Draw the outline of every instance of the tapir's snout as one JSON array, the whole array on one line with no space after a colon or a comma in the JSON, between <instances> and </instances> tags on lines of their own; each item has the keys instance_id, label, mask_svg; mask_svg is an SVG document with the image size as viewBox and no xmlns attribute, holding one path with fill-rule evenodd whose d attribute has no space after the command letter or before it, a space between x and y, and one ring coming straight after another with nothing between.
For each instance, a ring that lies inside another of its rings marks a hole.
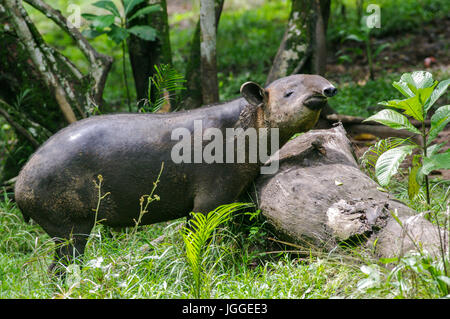
<instances>
[{"instance_id":1,"label":"tapir's snout","mask_svg":"<svg viewBox=\"0 0 450 319\"><path fill-rule=\"evenodd\" d=\"M323 89L323 95L327 97L332 97L337 94L338 89L333 86L330 86Z\"/></svg>"},{"instance_id":2,"label":"tapir's snout","mask_svg":"<svg viewBox=\"0 0 450 319\"><path fill-rule=\"evenodd\" d=\"M305 99L304 104L304 105L313 110L319 110L326 106L327 102L327 99L336 95L338 91L336 87L335 87L329 83L325 85L323 89L319 89L314 93Z\"/></svg>"}]
</instances>

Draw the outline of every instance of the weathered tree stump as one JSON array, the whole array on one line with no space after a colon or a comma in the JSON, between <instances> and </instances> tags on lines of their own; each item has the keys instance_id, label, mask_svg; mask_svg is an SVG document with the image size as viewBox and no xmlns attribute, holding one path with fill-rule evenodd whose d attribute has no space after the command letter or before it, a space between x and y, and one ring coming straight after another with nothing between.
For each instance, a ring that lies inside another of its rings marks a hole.
<instances>
[{"instance_id":1,"label":"weathered tree stump","mask_svg":"<svg viewBox=\"0 0 450 319\"><path fill-rule=\"evenodd\" d=\"M377 184L359 169L351 144L341 124L326 130L313 130L290 141L278 152L280 169L275 175L261 175L256 182L259 206L263 214L281 237L299 243L330 250L341 244L354 245L365 245L372 248L377 257L392 257L401 255L415 248L419 245L433 255L439 254L439 229L422 216L388 194L377 189ZM392 213L396 214L402 226L393 218ZM278 159L273 155L267 164Z\"/></svg>"}]
</instances>

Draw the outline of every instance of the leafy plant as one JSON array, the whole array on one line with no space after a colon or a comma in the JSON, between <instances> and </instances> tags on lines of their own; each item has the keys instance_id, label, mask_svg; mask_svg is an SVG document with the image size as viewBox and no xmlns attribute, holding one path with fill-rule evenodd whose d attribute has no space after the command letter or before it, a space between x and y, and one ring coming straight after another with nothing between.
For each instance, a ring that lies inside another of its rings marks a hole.
<instances>
[{"instance_id":1,"label":"leafy plant","mask_svg":"<svg viewBox=\"0 0 450 319\"><path fill-rule=\"evenodd\" d=\"M170 103L170 100L174 101L177 105L177 100L181 97L177 94L181 91L187 88L183 85L186 81L183 75L178 72L174 67L168 64L161 64L160 66L154 65L155 73L149 80L148 91L148 99L144 100L144 105L140 110L144 112L156 112L166 103ZM152 88L154 88L153 94L152 92Z\"/></svg>"},{"instance_id":2,"label":"leafy plant","mask_svg":"<svg viewBox=\"0 0 450 319\"><path fill-rule=\"evenodd\" d=\"M373 61L382 51L390 46L389 42L380 45L375 48L372 43L371 30L373 29L368 27L366 21L367 17L363 17L360 26L351 31L343 40L352 40L364 44L364 51L367 61L369 68L369 76L371 80L374 80L374 72ZM339 61L351 62L351 58L347 55L342 55L339 57ZM350 46L348 50L361 53L363 52L358 48L354 48Z\"/></svg>"},{"instance_id":3,"label":"leafy plant","mask_svg":"<svg viewBox=\"0 0 450 319\"><path fill-rule=\"evenodd\" d=\"M84 13L82 17L91 22L89 28L82 33L87 37L92 38L105 34L114 42L122 45L122 65L128 105L129 111L131 112L130 96L127 79L126 68L126 58L127 46L126 39L132 34L144 40L151 41L155 40L157 30L147 25L136 25L128 27L129 23L135 19L161 10L160 4L154 4L143 7L133 13L133 9L146 0L122 0L122 10L119 10L113 1L109 0L103 0L93 3L94 6L104 9L111 14L99 15Z\"/></svg>"},{"instance_id":4,"label":"leafy plant","mask_svg":"<svg viewBox=\"0 0 450 319\"><path fill-rule=\"evenodd\" d=\"M199 298L201 294L202 285L204 282L206 270L206 260L210 252L210 244L215 231L219 226L230 220L232 214L237 211L248 208L253 207L253 204L239 203L234 203L232 204L220 206L207 214L199 213L192 213L192 217L189 221L188 225L181 229L181 233L186 247L186 256L192 272L193 278L193 290L195 298Z\"/></svg>"},{"instance_id":5,"label":"leafy plant","mask_svg":"<svg viewBox=\"0 0 450 319\"><path fill-rule=\"evenodd\" d=\"M429 254L414 252L410 252L400 258L381 258L379 262L392 265L390 271L386 273L386 269L376 264L364 265L360 268L361 272L365 274L366 278L360 280L357 284L357 289L365 293L375 292L384 290L390 294L389 298L411 298L415 296L419 293L426 298L431 298L437 296L445 297L449 295L450 279L446 274L444 265L442 260L440 261L433 259Z\"/></svg>"},{"instance_id":6,"label":"leafy plant","mask_svg":"<svg viewBox=\"0 0 450 319\"><path fill-rule=\"evenodd\" d=\"M429 111L450 84L450 79L440 82L434 80L431 73L424 71L418 71L403 74L399 82L393 82L393 86L404 95L407 99L386 101L379 104L401 110L407 115L418 121L421 125L421 129L416 128L405 115L391 109L385 109L366 119L365 121L375 121L395 129L403 129L421 136L423 146L412 142L407 145L401 145L388 150L378 157L375 167L375 174L380 186L387 186L393 175L397 173L400 163L416 149L421 152L414 156L408 184L409 195L412 200L417 194L421 184L425 184L425 188L428 206L430 202L430 195L428 175L432 170L441 169L450 169L450 149L443 153L438 153L443 144L430 145L450 121L450 105L440 106L431 118L431 128L427 130L425 124L425 120Z\"/></svg>"},{"instance_id":7,"label":"leafy plant","mask_svg":"<svg viewBox=\"0 0 450 319\"><path fill-rule=\"evenodd\" d=\"M392 270L388 276L387 281L395 285L399 291L399 292L408 296L410 290L413 291L422 288L430 295L440 295L443 297L448 296L450 284L450 279L447 274L445 266L445 260L437 261L428 255L417 253L409 253L398 261L397 265Z\"/></svg>"}]
</instances>

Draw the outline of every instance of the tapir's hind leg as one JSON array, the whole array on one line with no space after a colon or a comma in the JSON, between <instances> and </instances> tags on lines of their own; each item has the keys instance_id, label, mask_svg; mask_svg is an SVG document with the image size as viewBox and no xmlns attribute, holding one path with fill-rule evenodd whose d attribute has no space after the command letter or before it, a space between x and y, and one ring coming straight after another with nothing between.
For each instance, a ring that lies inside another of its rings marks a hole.
<instances>
[{"instance_id":1,"label":"tapir's hind leg","mask_svg":"<svg viewBox=\"0 0 450 319\"><path fill-rule=\"evenodd\" d=\"M75 262L81 261L81 258L84 253L86 244L93 226L93 223L87 222L81 222L76 224L72 222L72 226L64 225L63 230L59 224L56 228L53 224L46 222L40 224L44 229L53 239L55 243L55 256L53 262L49 267L49 270L54 270L57 265L60 264L67 266Z\"/></svg>"},{"instance_id":2,"label":"tapir's hind leg","mask_svg":"<svg viewBox=\"0 0 450 319\"><path fill-rule=\"evenodd\" d=\"M75 262L80 262L83 255L89 234L83 234L81 235L73 235L69 238L59 238L57 237L53 238L55 245L55 254L54 259L52 263L49 267L49 271L55 270L57 265L60 264L67 266Z\"/></svg>"}]
</instances>

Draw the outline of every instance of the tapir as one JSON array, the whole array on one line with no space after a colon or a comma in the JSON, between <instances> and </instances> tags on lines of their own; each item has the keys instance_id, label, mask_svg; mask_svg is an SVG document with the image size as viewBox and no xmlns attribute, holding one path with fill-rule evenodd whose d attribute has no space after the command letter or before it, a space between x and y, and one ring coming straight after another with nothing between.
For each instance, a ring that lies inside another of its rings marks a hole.
<instances>
[{"instance_id":1,"label":"tapir","mask_svg":"<svg viewBox=\"0 0 450 319\"><path fill-rule=\"evenodd\" d=\"M181 141L174 139L173 132L178 129L194 133L195 123L200 124L203 131L214 128L223 132L231 128L277 130L277 143L280 147L290 139L293 134L311 129L317 121L321 110L327 103L327 99L335 95L337 90L328 80L318 75L297 74L278 79L264 88L253 82L246 82L241 87L241 97L224 103L204 106L198 109L161 114L141 113L130 113L93 116L76 122L64 128L51 137L32 155L19 174L15 187L15 199L25 218L31 218L43 228L57 243L69 242L65 245L56 245L56 262L62 258L67 262L83 254L89 234L96 221L112 227L134 226L139 217L141 197L150 193L159 174L160 178L155 192L160 199L150 204L148 213L141 216L140 224L145 225L187 216L193 211L207 213L220 205L233 202L260 173L261 161L227 162L181 161L173 159L174 147ZM231 149L223 147L224 159ZM100 174L102 178L100 194L98 188ZM235 146L230 152L237 151Z\"/></svg>"}]
</instances>

